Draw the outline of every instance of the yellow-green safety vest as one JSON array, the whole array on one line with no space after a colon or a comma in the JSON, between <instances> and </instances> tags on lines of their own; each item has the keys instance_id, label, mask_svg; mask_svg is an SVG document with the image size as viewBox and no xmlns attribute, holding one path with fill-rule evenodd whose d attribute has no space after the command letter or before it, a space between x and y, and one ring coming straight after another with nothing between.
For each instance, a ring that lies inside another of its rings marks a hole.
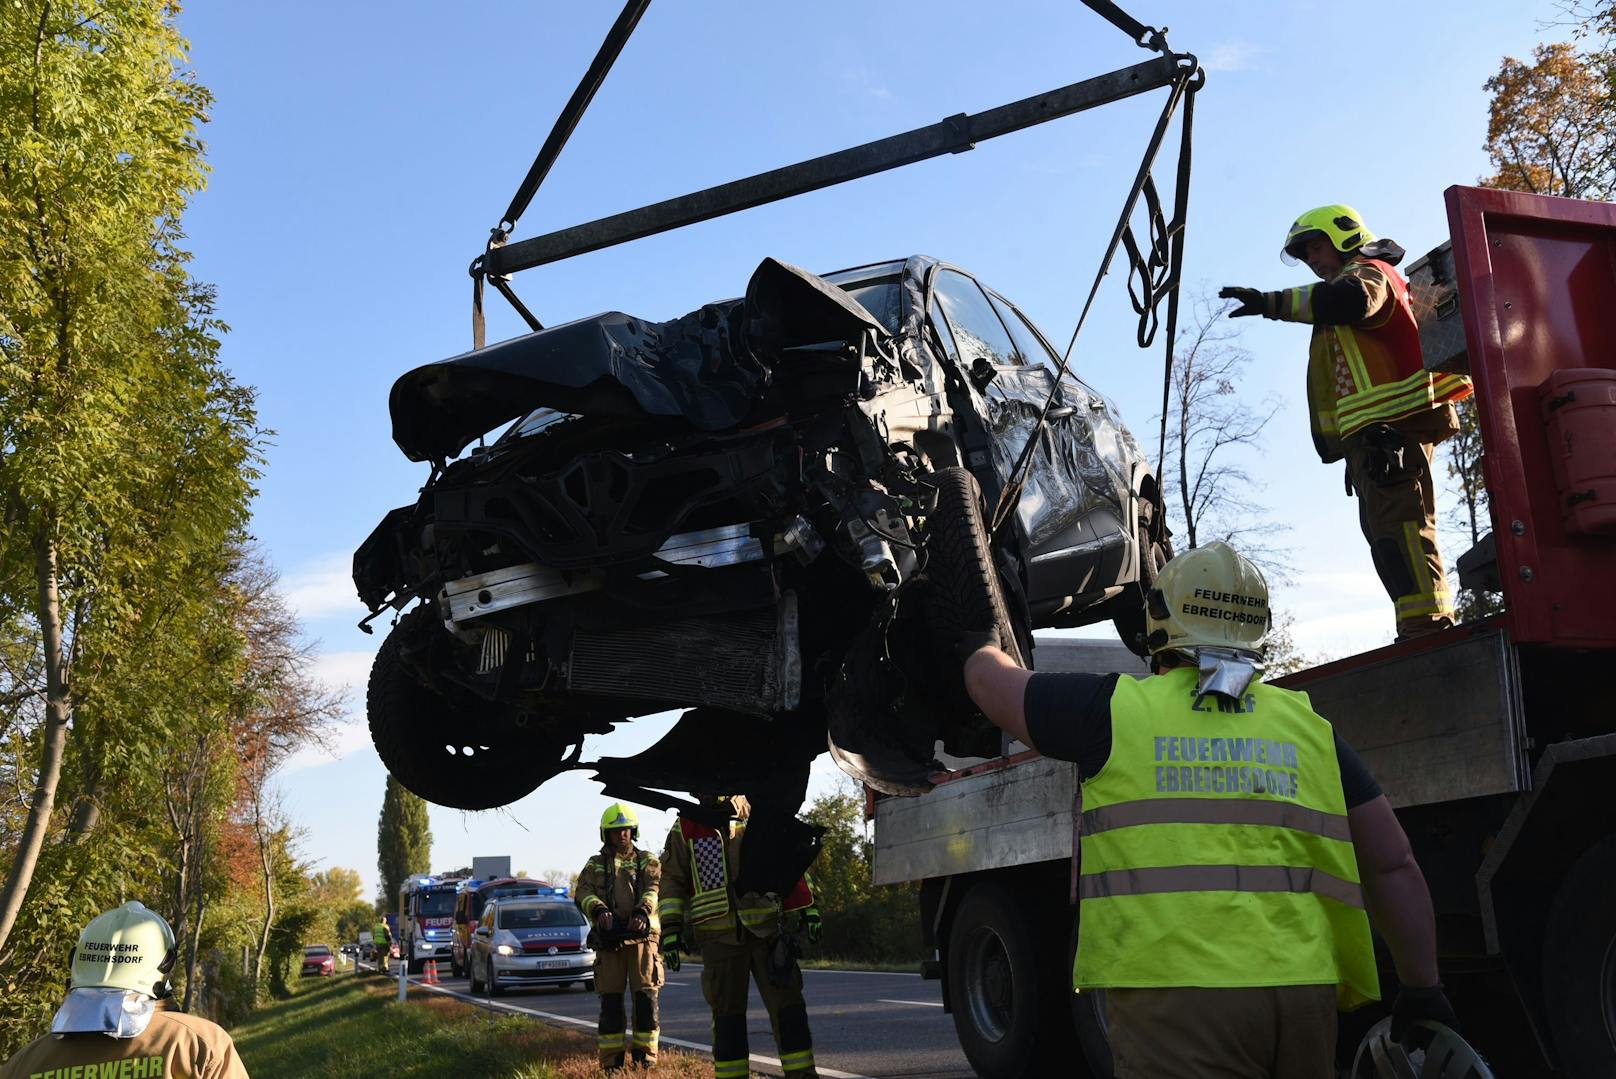
<instances>
[{"instance_id":1,"label":"yellow-green safety vest","mask_svg":"<svg viewBox=\"0 0 1616 1079\"><path fill-rule=\"evenodd\" d=\"M1237 700L1215 695L1197 697L1197 671L1181 668L1144 680L1121 676L1111 697L1112 749L1106 764L1084 783L1080 846L1080 924L1073 987L1240 987L1334 984L1343 1011L1379 998L1379 986L1363 893L1348 824L1332 726L1312 710L1306 694L1255 683Z\"/></svg>"}]
</instances>

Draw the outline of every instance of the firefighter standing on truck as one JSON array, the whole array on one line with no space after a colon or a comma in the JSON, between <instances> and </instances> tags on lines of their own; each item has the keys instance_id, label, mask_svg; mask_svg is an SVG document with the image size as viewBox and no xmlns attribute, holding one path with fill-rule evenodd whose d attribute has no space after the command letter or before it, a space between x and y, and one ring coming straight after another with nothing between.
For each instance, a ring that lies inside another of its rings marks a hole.
<instances>
[{"instance_id":1,"label":"firefighter standing on truck","mask_svg":"<svg viewBox=\"0 0 1616 1079\"><path fill-rule=\"evenodd\" d=\"M1407 284L1394 268L1405 252L1395 242L1375 238L1352 207L1335 204L1307 211L1290 226L1281 254L1288 265L1304 260L1323 283L1270 292L1226 286L1218 296L1239 301L1230 317L1258 316L1313 325L1306 382L1313 439L1324 463L1346 459L1346 490L1358 495L1360 521L1378 575L1395 605L1398 640L1425 635L1453 625L1454 612L1436 536L1432 448L1459 431L1454 404L1474 392L1467 376L1424 370L1417 322L1409 300Z\"/></svg>"},{"instance_id":2,"label":"firefighter standing on truck","mask_svg":"<svg viewBox=\"0 0 1616 1079\"><path fill-rule=\"evenodd\" d=\"M1432 901L1405 834L1371 773L1302 695L1260 681L1261 642L1270 625L1267 587L1256 566L1218 541L1169 560L1147 598L1147 640L1156 677L1028 673L997 647L998 630L966 634L958 644L968 694L995 725L1050 758L1075 761L1082 779L1078 941L1072 982L1078 990L1103 988L1117 1079L1194 1076L1287 1079L1333 1079L1338 1009L1353 1009L1380 997L1368 909L1391 950L1401 988L1393 1012L1392 1037L1401 1040L1429 1021L1449 1040L1456 1022L1439 982Z\"/></svg>"},{"instance_id":3,"label":"firefighter standing on truck","mask_svg":"<svg viewBox=\"0 0 1616 1079\"><path fill-rule=\"evenodd\" d=\"M791 1079L817 1079L799 967L792 938L785 931L785 915L795 912L811 941L817 942L822 924L806 877L783 899L753 892L737 895L731 883L739 874L749 806L745 797L703 798L704 806L735 818L721 829L682 814L668 836L663 854L664 878L660 910L664 929L663 950L676 971L687 933L694 933L702 959L702 990L713 1016L712 1036L715 1079L746 1079L750 1054L746 1017L750 980L755 980L770 1018L784 1074Z\"/></svg>"},{"instance_id":4,"label":"firefighter standing on truck","mask_svg":"<svg viewBox=\"0 0 1616 1079\"><path fill-rule=\"evenodd\" d=\"M594 982L600 997L598 1044L602 1069L611 1070L623 1067L627 1037L623 995L626 989L632 991L633 1007L632 1059L637 1066L656 1067L658 1048L658 992L664 977L658 946L660 931L657 909L662 872L658 858L634 845L639 836L639 819L631 807L616 802L605 810L600 822L601 850L588 860L577 881L576 903L592 924L595 955Z\"/></svg>"},{"instance_id":5,"label":"firefighter standing on truck","mask_svg":"<svg viewBox=\"0 0 1616 1079\"><path fill-rule=\"evenodd\" d=\"M24 1047L0 1067L0 1079L110 1075L148 1079L247 1079L248 1075L227 1032L211 1021L176 1010L167 976L178 958L175 936L165 919L138 902L128 902L91 920L80 935L70 961L71 972L67 997L53 1018L50 1032Z\"/></svg>"}]
</instances>

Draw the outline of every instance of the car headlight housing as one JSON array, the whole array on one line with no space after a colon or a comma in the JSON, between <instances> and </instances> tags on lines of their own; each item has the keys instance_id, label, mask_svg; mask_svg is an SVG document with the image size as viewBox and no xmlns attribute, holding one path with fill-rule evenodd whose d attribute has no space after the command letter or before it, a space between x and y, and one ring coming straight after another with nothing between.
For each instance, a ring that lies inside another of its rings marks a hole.
<instances>
[{"instance_id":1,"label":"car headlight housing","mask_svg":"<svg viewBox=\"0 0 1616 1079\"><path fill-rule=\"evenodd\" d=\"M508 944L498 944L495 949L496 953L502 956L509 956L516 953L516 949Z\"/></svg>"}]
</instances>

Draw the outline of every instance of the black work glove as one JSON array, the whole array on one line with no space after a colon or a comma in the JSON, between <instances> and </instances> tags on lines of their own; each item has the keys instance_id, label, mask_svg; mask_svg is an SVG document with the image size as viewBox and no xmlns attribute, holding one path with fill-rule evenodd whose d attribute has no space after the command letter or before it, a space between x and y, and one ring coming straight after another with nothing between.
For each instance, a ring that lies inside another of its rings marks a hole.
<instances>
[{"instance_id":1,"label":"black work glove","mask_svg":"<svg viewBox=\"0 0 1616 1079\"><path fill-rule=\"evenodd\" d=\"M681 970L681 934L677 931L671 931L664 934L660 943L660 951L667 968L675 972Z\"/></svg>"},{"instance_id":2,"label":"black work glove","mask_svg":"<svg viewBox=\"0 0 1616 1079\"><path fill-rule=\"evenodd\" d=\"M1349 498L1355 494L1355 490L1352 478L1352 472L1350 463L1344 462L1344 483L1345 493Z\"/></svg>"},{"instance_id":3,"label":"black work glove","mask_svg":"<svg viewBox=\"0 0 1616 1079\"><path fill-rule=\"evenodd\" d=\"M1259 315L1273 319L1274 314L1270 308L1269 295L1259 290L1244 287L1226 286L1219 291L1218 297L1237 301L1238 306L1229 312L1229 317L1243 317Z\"/></svg>"},{"instance_id":4,"label":"black work glove","mask_svg":"<svg viewBox=\"0 0 1616 1079\"><path fill-rule=\"evenodd\" d=\"M1406 1041L1413 1033L1415 1024L1423 1020L1439 1023L1458 1033L1458 1020L1440 984L1423 988L1405 987L1400 989L1394 1003L1390 1033L1393 1040L1401 1043Z\"/></svg>"},{"instance_id":5,"label":"black work glove","mask_svg":"<svg viewBox=\"0 0 1616 1079\"><path fill-rule=\"evenodd\" d=\"M967 631L961 634L955 643L954 650L957 660L962 664L983 647L999 647L1001 642L997 628L987 630Z\"/></svg>"}]
</instances>

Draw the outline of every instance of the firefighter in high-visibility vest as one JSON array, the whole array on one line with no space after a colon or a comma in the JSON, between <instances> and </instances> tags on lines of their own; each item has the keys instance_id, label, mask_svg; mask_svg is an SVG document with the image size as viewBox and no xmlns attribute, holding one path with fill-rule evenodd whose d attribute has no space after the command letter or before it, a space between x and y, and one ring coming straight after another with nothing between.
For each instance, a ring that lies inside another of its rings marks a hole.
<instances>
[{"instance_id":1,"label":"firefighter in high-visibility vest","mask_svg":"<svg viewBox=\"0 0 1616 1079\"><path fill-rule=\"evenodd\" d=\"M0 1065L0 1079L40 1079L50 1077L134 1076L169 1079L248 1079L229 1033L209 1020L177 1010L168 977L178 957L175 935L165 919L139 902L128 902L93 919L80 935L70 961L71 972L67 997L52 1019L50 1030Z\"/></svg>"},{"instance_id":2,"label":"firefighter in high-visibility vest","mask_svg":"<svg viewBox=\"0 0 1616 1079\"><path fill-rule=\"evenodd\" d=\"M1400 1040L1422 1021L1457 1026L1439 982L1433 909L1425 881L1391 805L1359 758L1301 693L1261 682L1261 643L1270 625L1268 589L1256 566L1219 541L1170 559L1147 596L1146 626L1155 677L1026 672L998 647L998 629L967 634L958 642L967 693L993 723L1050 759L1075 761L1082 780L1078 938L1072 979L1077 990L1102 988L1117 1079L1207 1075L1307 1079L1333 1078L1337 1012L1376 1000L1380 991L1367 911L1371 910L1395 962L1399 983L1391 1035Z\"/></svg>"},{"instance_id":3,"label":"firefighter in high-visibility vest","mask_svg":"<svg viewBox=\"0 0 1616 1079\"><path fill-rule=\"evenodd\" d=\"M746 1018L749 981L755 981L770 1018L784 1074L791 1079L817 1079L800 969L796 957L794 937L787 932L787 916L794 916L811 941L817 943L822 925L810 886L805 877L783 898L751 892L737 895L732 883L739 874L749 806L744 796L704 800L709 808L723 808L734 817L721 829L682 814L668 836L662 856L663 885L659 907L663 924L662 950L675 971L692 933L702 958L702 990L713 1016L712 1035L715 1079L746 1079L750 1054Z\"/></svg>"},{"instance_id":4,"label":"firefighter in high-visibility vest","mask_svg":"<svg viewBox=\"0 0 1616 1079\"><path fill-rule=\"evenodd\" d=\"M372 935L372 958L377 972L383 974L387 973L389 965L388 960L391 944L391 934L388 926L385 921L378 920L373 926Z\"/></svg>"},{"instance_id":5,"label":"firefighter in high-visibility vest","mask_svg":"<svg viewBox=\"0 0 1616 1079\"><path fill-rule=\"evenodd\" d=\"M1374 566L1395 607L1398 640L1421 636L1453 625L1454 611L1436 535L1433 447L1460 430L1453 403L1472 395L1472 383L1464 375L1426 371L1407 284L1394 268L1405 252L1391 240L1377 240L1351 206L1331 205L1307 211L1290 226L1281 252L1286 263L1306 262L1322 283L1266 292L1242 287L1224 287L1218 296L1238 302L1230 317L1253 316L1312 324L1307 386L1314 446L1325 463L1346 459L1346 490L1358 496L1361 528L1370 546Z\"/></svg>"},{"instance_id":6,"label":"firefighter in high-visibility vest","mask_svg":"<svg viewBox=\"0 0 1616 1079\"><path fill-rule=\"evenodd\" d=\"M628 1042L623 995L629 989L633 1002L632 1060L639 1066L656 1067L658 1052L658 991L664 980L662 962L658 950L660 927L657 909L662 870L658 858L634 845L639 837L639 819L632 808L621 802L608 806L600 821L601 850L591 857L579 875L575 896L578 906L594 926L591 936L595 952L594 983L600 998L598 1045L601 1066L608 1071L622 1067Z\"/></svg>"}]
</instances>

